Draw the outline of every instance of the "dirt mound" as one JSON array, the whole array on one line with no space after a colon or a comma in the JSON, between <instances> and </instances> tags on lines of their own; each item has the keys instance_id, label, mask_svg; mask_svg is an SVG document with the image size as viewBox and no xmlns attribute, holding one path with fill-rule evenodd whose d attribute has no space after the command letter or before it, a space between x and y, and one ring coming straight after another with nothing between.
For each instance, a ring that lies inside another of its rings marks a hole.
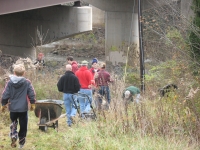
<instances>
[{"instance_id":1,"label":"dirt mound","mask_svg":"<svg viewBox=\"0 0 200 150\"><path fill-rule=\"evenodd\" d=\"M75 36L61 41L58 45L57 43L54 48L51 52L52 53L56 55L67 56L72 55L70 56L79 57L92 58L96 57L100 59L105 57L105 34L105 29L101 28L94 28L93 31L92 31L78 35Z\"/></svg>"}]
</instances>

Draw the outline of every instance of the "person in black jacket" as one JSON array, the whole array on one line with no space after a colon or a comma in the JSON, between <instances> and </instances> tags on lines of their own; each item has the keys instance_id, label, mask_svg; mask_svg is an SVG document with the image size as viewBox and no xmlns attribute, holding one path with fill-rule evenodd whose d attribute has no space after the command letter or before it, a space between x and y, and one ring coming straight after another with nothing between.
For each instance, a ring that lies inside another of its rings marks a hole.
<instances>
[{"instance_id":1,"label":"person in black jacket","mask_svg":"<svg viewBox=\"0 0 200 150\"><path fill-rule=\"evenodd\" d=\"M66 71L64 75L60 78L57 84L58 90L58 91L63 92L64 106L65 104L67 119L67 123L69 127L72 125L72 117L74 114L73 110L72 112L74 102L73 101L72 97L74 93L78 93L78 90L79 92L81 86L78 79L72 71L72 66L69 64L67 64L66 67Z\"/></svg>"}]
</instances>

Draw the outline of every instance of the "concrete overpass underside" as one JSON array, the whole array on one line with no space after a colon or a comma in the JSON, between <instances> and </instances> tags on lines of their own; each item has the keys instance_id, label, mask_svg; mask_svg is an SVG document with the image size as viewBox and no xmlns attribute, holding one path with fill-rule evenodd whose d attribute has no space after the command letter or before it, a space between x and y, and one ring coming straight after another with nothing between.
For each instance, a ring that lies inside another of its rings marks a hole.
<instances>
[{"instance_id":1,"label":"concrete overpass underside","mask_svg":"<svg viewBox=\"0 0 200 150\"><path fill-rule=\"evenodd\" d=\"M43 42L47 43L59 40L73 35L92 30L92 7L69 7L58 5L63 3L72 2L71 0L22 0L9 1L7 0L0 0L0 49L4 52L21 56L35 56L35 49L31 46L40 45L41 43L36 39L37 35L37 29L43 34L47 36ZM106 61L114 64L125 63L128 46L133 55L139 55L139 50L138 7L138 0L82 0L100 9L105 11L105 43ZM175 1L177 0L141 0L143 10L163 5L166 2ZM190 5L184 5L187 4L191 4L192 0L181 0L181 13L185 15L185 10L189 10ZM56 5L58 6L51 6Z\"/></svg>"},{"instance_id":2,"label":"concrete overpass underside","mask_svg":"<svg viewBox=\"0 0 200 150\"><path fill-rule=\"evenodd\" d=\"M36 51L35 47L38 45L45 44L62 39L66 38L73 35L78 34L92 30L92 7L74 7L68 6L59 5L55 6L47 7L43 8L24 11L0 15L0 49L3 52L23 57L28 57L35 58Z\"/></svg>"}]
</instances>

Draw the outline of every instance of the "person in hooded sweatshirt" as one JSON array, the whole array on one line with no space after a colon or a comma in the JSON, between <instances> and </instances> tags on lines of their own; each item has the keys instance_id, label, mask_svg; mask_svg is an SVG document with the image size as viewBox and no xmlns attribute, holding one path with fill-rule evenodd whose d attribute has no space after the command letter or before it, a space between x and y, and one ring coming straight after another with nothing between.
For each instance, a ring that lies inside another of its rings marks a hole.
<instances>
[{"instance_id":1,"label":"person in hooded sweatshirt","mask_svg":"<svg viewBox=\"0 0 200 150\"><path fill-rule=\"evenodd\" d=\"M19 137L19 148L23 147L26 141L27 130L28 120L28 113L29 105L31 102L30 110L34 110L35 109L36 95L33 87L30 80L29 80L24 77L25 69L24 65L20 64L19 65L15 65L13 70L14 74L10 76L10 80L8 81L2 94L1 105L2 103L1 110L2 114L7 109L7 105L8 106L10 113L11 124L10 127L11 147L13 147L13 148L17 146L16 143ZM19 133L17 130L18 122L20 127L19 129Z\"/></svg>"},{"instance_id":2,"label":"person in hooded sweatshirt","mask_svg":"<svg viewBox=\"0 0 200 150\"><path fill-rule=\"evenodd\" d=\"M68 64L69 63L72 67L72 72L75 73L78 69L78 64L75 60L74 62L73 56L71 56L67 57Z\"/></svg>"},{"instance_id":3,"label":"person in hooded sweatshirt","mask_svg":"<svg viewBox=\"0 0 200 150\"><path fill-rule=\"evenodd\" d=\"M78 97L78 99L80 106L80 112L83 118L84 117L86 116L84 114L90 113L91 109L92 97L92 90L91 88L94 83L93 82L93 78L91 72L88 70L87 65L88 67L88 62L85 60L81 62L81 65L80 69L74 74L78 77L81 87L79 93L82 93L88 96L88 100L86 97Z\"/></svg>"}]
</instances>

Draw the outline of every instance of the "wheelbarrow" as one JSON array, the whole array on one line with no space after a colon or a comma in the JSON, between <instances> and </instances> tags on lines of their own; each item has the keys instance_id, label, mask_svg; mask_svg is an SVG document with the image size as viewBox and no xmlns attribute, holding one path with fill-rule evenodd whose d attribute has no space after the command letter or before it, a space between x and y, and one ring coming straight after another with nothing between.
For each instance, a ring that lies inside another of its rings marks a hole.
<instances>
[{"instance_id":1,"label":"wheelbarrow","mask_svg":"<svg viewBox=\"0 0 200 150\"><path fill-rule=\"evenodd\" d=\"M47 131L48 127L52 127L58 131L58 119L63 117L67 114L62 114L61 116L62 110L63 108L60 106L64 104L65 103L61 100L38 100L35 104L35 116L39 118L39 122L38 123L39 129L43 131Z\"/></svg>"}]
</instances>

